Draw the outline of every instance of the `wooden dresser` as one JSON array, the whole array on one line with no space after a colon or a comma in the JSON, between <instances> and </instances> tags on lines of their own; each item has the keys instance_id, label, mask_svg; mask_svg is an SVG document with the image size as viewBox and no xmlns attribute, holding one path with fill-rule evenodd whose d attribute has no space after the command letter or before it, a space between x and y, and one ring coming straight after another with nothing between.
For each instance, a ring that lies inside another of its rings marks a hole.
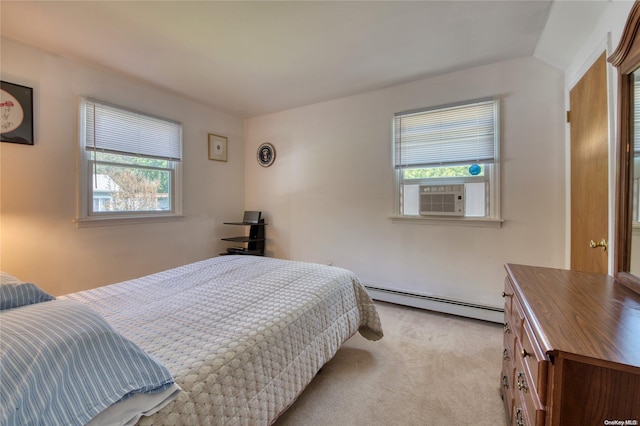
<instances>
[{"instance_id":1,"label":"wooden dresser","mask_svg":"<svg viewBox=\"0 0 640 426\"><path fill-rule=\"evenodd\" d=\"M530 266L506 264L507 276L503 295L505 303L504 347L501 386L507 417L511 425L553 425L557 426L640 425L640 296L616 282L609 276Z\"/></svg>"}]
</instances>

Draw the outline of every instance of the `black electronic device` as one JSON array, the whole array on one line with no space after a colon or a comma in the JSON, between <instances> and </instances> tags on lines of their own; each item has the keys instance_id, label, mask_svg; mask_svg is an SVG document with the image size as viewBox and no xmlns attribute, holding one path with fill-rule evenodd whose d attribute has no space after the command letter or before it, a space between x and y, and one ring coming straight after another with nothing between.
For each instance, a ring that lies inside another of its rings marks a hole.
<instances>
[{"instance_id":1,"label":"black electronic device","mask_svg":"<svg viewBox=\"0 0 640 426\"><path fill-rule=\"evenodd\" d=\"M232 254L244 254L246 251L247 250L243 247L229 247L231 248L227 248L227 253Z\"/></svg>"},{"instance_id":2,"label":"black electronic device","mask_svg":"<svg viewBox=\"0 0 640 426\"><path fill-rule=\"evenodd\" d=\"M243 219L242 222L246 224L256 224L260 222L261 215L261 211L244 211Z\"/></svg>"}]
</instances>

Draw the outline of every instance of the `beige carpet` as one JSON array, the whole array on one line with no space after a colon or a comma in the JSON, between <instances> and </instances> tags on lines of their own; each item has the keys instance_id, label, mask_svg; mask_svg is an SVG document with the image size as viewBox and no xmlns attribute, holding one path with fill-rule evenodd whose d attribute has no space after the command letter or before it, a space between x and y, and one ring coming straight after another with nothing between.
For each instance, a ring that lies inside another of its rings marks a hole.
<instances>
[{"instance_id":1,"label":"beige carpet","mask_svg":"<svg viewBox=\"0 0 640 426\"><path fill-rule=\"evenodd\" d=\"M382 340L371 342L357 335L348 340L297 400L276 422L276 426L389 425L483 425L498 426L506 424L503 404L499 394L502 346L502 325L377 302L385 335Z\"/></svg>"}]
</instances>

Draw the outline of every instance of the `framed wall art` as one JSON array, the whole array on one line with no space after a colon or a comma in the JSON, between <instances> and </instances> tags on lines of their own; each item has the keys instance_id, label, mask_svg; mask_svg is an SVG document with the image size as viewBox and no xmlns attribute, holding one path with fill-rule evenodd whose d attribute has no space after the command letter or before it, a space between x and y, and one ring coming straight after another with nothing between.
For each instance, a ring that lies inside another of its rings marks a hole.
<instances>
[{"instance_id":1,"label":"framed wall art","mask_svg":"<svg viewBox=\"0 0 640 426\"><path fill-rule=\"evenodd\" d=\"M34 145L33 124L33 89L28 87L23 86L3 81L0 81L0 140L3 142L15 143L29 145Z\"/></svg>"},{"instance_id":2,"label":"framed wall art","mask_svg":"<svg viewBox=\"0 0 640 426\"><path fill-rule=\"evenodd\" d=\"M257 153L257 160L260 165L264 167L268 167L272 165L275 160L276 154L275 148L272 144L268 143L264 143L259 146Z\"/></svg>"},{"instance_id":3,"label":"framed wall art","mask_svg":"<svg viewBox=\"0 0 640 426\"><path fill-rule=\"evenodd\" d=\"M226 162L228 159L228 138L226 137L213 134L208 134L208 158L211 160L222 161Z\"/></svg>"}]
</instances>

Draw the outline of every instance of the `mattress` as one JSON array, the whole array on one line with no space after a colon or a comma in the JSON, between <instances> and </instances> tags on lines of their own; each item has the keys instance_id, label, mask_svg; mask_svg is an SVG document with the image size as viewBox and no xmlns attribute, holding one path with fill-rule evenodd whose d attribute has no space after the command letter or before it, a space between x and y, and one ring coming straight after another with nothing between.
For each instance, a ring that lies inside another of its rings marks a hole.
<instances>
[{"instance_id":1,"label":"mattress","mask_svg":"<svg viewBox=\"0 0 640 426\"><path fill-rule=\"evenodd\" d=\"M379 340L384 334L374 305L355 274L345 269L316 264L253 256L220 256L129 281L60 297L82 302L101 314L120 333L134 342L167 367L182 390L178 397L152 416L142 417L138 423L142 425L269 425L291 405L325 363L332 358L342 343L357 332L369 340Z\"/></svg>"}]
</instances>

